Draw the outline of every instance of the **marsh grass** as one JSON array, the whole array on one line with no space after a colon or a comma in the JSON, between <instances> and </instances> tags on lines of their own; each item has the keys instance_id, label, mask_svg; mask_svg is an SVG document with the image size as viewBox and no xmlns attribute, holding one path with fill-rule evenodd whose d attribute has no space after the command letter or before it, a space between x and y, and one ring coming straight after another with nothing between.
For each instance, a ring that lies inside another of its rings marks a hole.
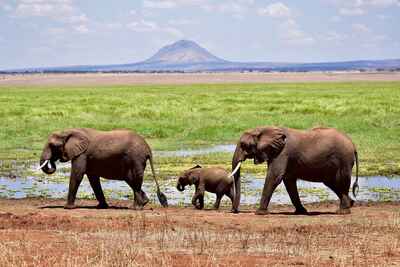
<instances>
[{"instance_id":1,"label":"marsh grass","mask_svg":"<svg viewBox=\"0 0 400 267\"><path fill-rule=\"evenodd\" d=\"M254 84L194 85L164 86L136 86L80 87L0 87L0 158L16 160L37 158L49 133L55 130L73 127L89 127L107 130L118 128L134 129L139 133L145 136L155 150L173 150L218 144L235 143L244 130L260 125L278 125L302 129L306 129L316 126L324 126L335 127L349 134L357 145L361 161L361 175L379 174L386 175L399 174L400 148L400 82L355 82L348 83ZM177 164L202 161L211 164L229 165L231 155L228 152L203 156L176 159L172 158L158 159L161 164L169 164L168 169Z\"/></svg>"}]
</instances>

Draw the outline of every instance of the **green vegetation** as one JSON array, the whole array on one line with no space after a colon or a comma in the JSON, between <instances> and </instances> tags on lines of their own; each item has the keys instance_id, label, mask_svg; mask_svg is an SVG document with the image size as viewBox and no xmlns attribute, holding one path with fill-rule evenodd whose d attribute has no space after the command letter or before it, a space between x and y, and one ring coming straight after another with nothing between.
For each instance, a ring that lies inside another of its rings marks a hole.
<instances>
[{"instance_id":1,"label":"green vegetation","mask_svg":"<svg viewBox=\"0 0 400 267\"><path fill-rule=\"evenodd\" d=\"M174 150L228 143L235 143L244 130L259 125L279 125L302 129L306 129L315 126L326 126L335 127L349 134L358 147L360 158L362 175L400 175L400 82L355 82L353 83L323 83L200 85L140 86L76 87L21 87L17 88L5 87L0 88L0 158L8 160L37 159L48 134L53 131L71 127L91 127L106 130L117 128L130 128L145 136L155 150ZM188 158L158 158L159 168L164 171L173 173L195 163L223 165L229 166L231 156L228 152ZM249 163L244 168L262 173L264 168L254 166Z\"/></svg>"}]
</instances>

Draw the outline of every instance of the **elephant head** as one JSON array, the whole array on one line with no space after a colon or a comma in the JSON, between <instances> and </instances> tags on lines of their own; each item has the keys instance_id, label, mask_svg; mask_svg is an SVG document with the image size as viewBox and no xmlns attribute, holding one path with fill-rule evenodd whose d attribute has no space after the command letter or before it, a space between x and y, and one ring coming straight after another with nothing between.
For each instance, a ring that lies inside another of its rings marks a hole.
<instances>
[{"instance_id":1,"label":"elephant head","mask_svg":"<svg viewBox=\"0 0 400 267\"><path fill-rule=\"evenodd\" d=\"M281 152L285 145L286 141L286 136L282 128L272 127L257 127L257 128L248 130L241 136L234 153L232 161L232 167L235 184L235 196L233 208L233 212L238 212L238 208L240 200L240 164L247 159L253 159L254 164L260 164L264 162L270 162Z\"/></svg>"},{"instance_id":2,"label":"elephant head","mask_svg":"<svg viewBox=\"0 0 400 267\"><path fill-rule=\"evenodd\" d=\"M198 176L198 169L202 168L201 167L200 165L197 165L183 172L183 174L179 177L177 182L177 186L176 186L179 191L184 191L186 185L192 185L198 182L199 177Z\"/></svg>"},{"instance_id":3,"label":"elephant head","mask_svg":"<svg viewBox=\"0 0 400 267\"><path fill-rule=\"evenodd\" d=\"M56 165L55 163L58 159L61 162L66 162L71 160L75 158L86 151L89 144L89 141L87 135L84 131L76 129L72 129L61 132L56 132L51 134L48 138L48 140L44 147L40 160L40 169L47 174L53 174L56 170Z\"/></svg>"}]
</instances>

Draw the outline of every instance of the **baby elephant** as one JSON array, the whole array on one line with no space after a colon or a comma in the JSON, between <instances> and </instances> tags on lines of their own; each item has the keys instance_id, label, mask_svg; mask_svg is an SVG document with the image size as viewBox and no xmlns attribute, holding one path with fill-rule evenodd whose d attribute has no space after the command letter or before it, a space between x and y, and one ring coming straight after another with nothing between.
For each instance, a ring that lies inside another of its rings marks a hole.
<instances>
[{"instance_id":1,"label":"baby elephant","mask_svg":"<svg viewBox=\"0 0 400 267\"><path fill-rule=\"evenodd\" d=\"M192 199L192 204L198 209L203 209L204 205L204 192L207 191L216 194L216 201L214 205L214 209L218 209L220 204L221 198L225 195L229 197L233 202L234 194L233 179L225 169L217 167L207 168L203 168L198 165L194 167L183 172L183 174L178 178L177 185L177 189L180 191L184 191L186 185L195 185L196 190L194 195Z\"/></svg>"}]
</instances>

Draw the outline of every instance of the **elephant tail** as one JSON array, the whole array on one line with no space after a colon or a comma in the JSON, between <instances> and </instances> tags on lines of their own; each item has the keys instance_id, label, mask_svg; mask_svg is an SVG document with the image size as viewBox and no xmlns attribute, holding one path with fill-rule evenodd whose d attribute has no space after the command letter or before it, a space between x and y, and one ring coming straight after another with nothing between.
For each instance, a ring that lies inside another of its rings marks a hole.
<instances>
[{"instance_id":1,"label":"elephant tail","mask_svg":"<svg viewBox=\"0 0 400 267\"><path fill-rule=\"evenodd\" d=\"M148 159L150 163L152 174L154 180L156 184L157 190L157 196L161 205L164 207L168 207L168 203L167 198L164 193L162 193L160 189L159 184L156 177L154 168L152 155L150 154L148 157Z\"/></svg>"},{"instance_id":2,"label":"elephant tail","mask_svg":"<svg viewBox=\"0 0 400 267\"><path fill-rule=\"evenodd\" d=\"M358 154L356 150L355 150L354 154L355 158L356 168L356 179L352 187L353 196L356 197L357 194L359 189L358 180L359 164L358 158Z\"/></svg>"}]
</instances>

